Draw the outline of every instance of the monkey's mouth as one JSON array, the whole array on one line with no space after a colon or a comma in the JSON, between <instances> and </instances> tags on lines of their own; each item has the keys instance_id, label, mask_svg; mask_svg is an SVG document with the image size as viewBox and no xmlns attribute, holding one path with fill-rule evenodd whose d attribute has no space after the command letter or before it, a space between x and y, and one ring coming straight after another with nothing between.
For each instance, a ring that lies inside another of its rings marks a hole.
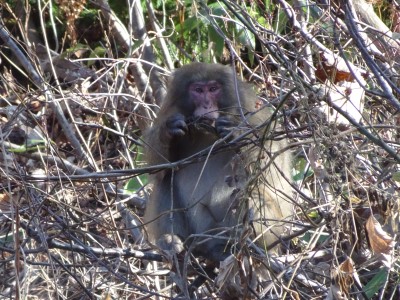
<instances>
[{"instance_id":1,"label":"monkey's mouth","mask_svg":"<svg viewBox=\"0 0 400 300\"><path fill-rule=\"evenodd\" d=\"M197 122L212 126L215 126L215 117L214 119L211 115L207 116L209 115L204 115L200 117L199 117Z\"/></svg>"},{"instance_id":2,"label":"monkey's mouth","mask_svg":"<svg viewBox=\"0 0 400 300\"><path fill-rule=\"evenodd\" d=\"M195 116L187 118L186 122L189 124L203 124L211 126L214 126L216 118L215 118L211 115L202 115L200 116Z\"/></svg>"},{"instance_id":3,"label":"monkey's mouth","mask_svg":"<svg viewBox=\"0 0 400 300\"><path fill-rule=\"evenodd\" d=\"M187 124L188 122L189 126L192 126L198 130L201 130L206 131L212 133L216 133L215 123L215 119L204 115L205 116L196 117L192 117L187 120Z\"/></svg>"}]
</instances>

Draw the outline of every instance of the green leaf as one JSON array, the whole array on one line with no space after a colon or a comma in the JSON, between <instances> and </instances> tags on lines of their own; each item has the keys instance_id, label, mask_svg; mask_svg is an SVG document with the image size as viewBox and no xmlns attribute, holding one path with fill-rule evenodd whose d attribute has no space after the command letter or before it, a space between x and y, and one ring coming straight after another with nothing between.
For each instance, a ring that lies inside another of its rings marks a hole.
<instances>
[{"instance_id":1,"label":"green leaf","mask_svg":"<svg viewBox=\"0 0 400 300\"><path fill-rule=\"evenodd\" d=\"M238 40L242 45L247 47L250 50L254 50L255 46L255 36L249 31L247 29L238 27L237 29L238 35L237 34Z\"/></svg>"},{"instance_id":2,"label":"green leaf","mask_svg":"<svg viewBox=\"0 0 400 300\"><path fill-rule=\"evenodd\" d=\"M25 153L30 151L34 151L35 152L39 149L45 149L47 144L45 140L33 139L28 139L27 143L17 147L13 148L8 148L7 150L13 153Z\"/></svg>"},{"instance_id":3,"label":"green leaf","mask_svg":"<svg viewBox=\"0 0 400 300\"><path fill-rule=\"evenodd\" d=\"M0 238L0 244L1 246L5 246L10 243L12 243L16 240L13 238L16 236L12 233L6 233L8 234L1 235ZM19 239L22 238L23 238L23 230L21 229L19 229L17 234Z\"/></svg>"},{"instance_id":4,"label":"green leaf","mask_svg":"<svg viewBox=\"0 0 400 300\"><path fill-rule=\"evenodd\" d=\"M142 187L148 183L148 177L147 173L142 175L129 179L123 188L129 192L134 193L141 189ZM144 165L144 154L143 147L135 145L133 149L131 150L136 153L135 160L135 167L139 167L143 165Z\"/></svg>"},{"instance_id":5,"label":"green leaf","mask_svg":"<svg viewBox=\"0 0 400 300\"><path fill-rule=\"evenodd\" d=\"M176 27L175 26L177 32L182 32L186 33L191 31L198 27L201 23L201 19L200 19L196 17L189 17L184 21L182 25L181 24L177 24Z\"/></svg>"},{"instance_id":6,"label":"green leaf","mask_svg":"<svg viewBox=\"0 0 400 300\"><path fill-rule=\"evenodd\" d=\"M316 231L312 230L308 230L310 231L305 232L303 236L300 237L300 241L301 240L308 244L311 240L311 238L314 238L314 236L316 233ZM328 240L330 236L330 234L328 233L322 232L324 233L318 233L318 238L317 243L320 244L321 244Z\"/></svg>"},{"instance_id":7,"label":"green leaf","mask_svg":"<svg viewBox=\"0 0 400 300\"><path fill-rule=\"evenodd\" d=\"M148 176L146 175L141 175L131 179L125 184L124 189L125 190L131 193L134 193L141 189L142 187L148 183Z\"/></svg>"},{"instance_id":8,"label":"green leaf","mask_svg":"<svg viewBox=\"0 0 400 300\"><path fill-rule=\"evenodd\" d=\"M208 31L209 39L210 41L215 43L215 49L214 47L216 57L221 57L223 53L224 45L224 40L215 30L212 26L209 26Z\"/></svg>"},{"instance_id":9,"label":"green leaf","mask_svg":"<svg viewBox=\"0 0 400 300\"><path fill-rule=\"evenodd\" d=\"M102 46L98 46L90 53L89 58L92 58L105 57L106 53L107 53L106 49ZM96 61L96 60L92 59L94 60L89 60L87 64L89 66L93 65Z\"/></svg>"},{"instance_id":10,"label":"green leaf","mask_svg":"<svg viewBox=\"0 0 400 300\"><path fill-rule=\"evenodd\" d=\"M294 167L296 173L293 177L293 180L296 181L304 180L304 179L313 175L314 173L311 168L308 168L307 165L308 165L307 161L303 158L300 158L296 160Z\"/></svg>"},{"instance_id":11,"label":"green leaf","mask_svg":"<svg viewBox=\"0 0 400 300\"><path fill-rule=\"evenodd\" d=\"M383 287L386 282L388 278L388 271L386 268L382 268L364 287L363 290L366 295L367 295L368 299L371 299L374 295L378 293L379 290Z\"/></svg>"},{"instance_id":12,"label":"green leaf","mask_svg":"<svg viewBox=\"0 0 400 300\"><path fill-rule=\"evenodd\" d=\"M311 211L307 214L309 218L313 219L317 219L319 216L319 215L318 211L314 210Z\"/></svg>"},{"instance_id":13,"label":"green leaf","mask_svg":"<svg viewBox=\"0 0 400 300\"><path fill-rule=\"evenodd\" d=\"M221 4L222 3L216 2L214 3L208 5L208 6L211 10L213 15L220 16L226 16L226 6Z\"/></svg>"},{"instance_id":14,"label":"green leaf","mask_svg":"<svg viewBox=\"0 0 400 300\"><path fill-rule=\"evenodd\" d=\"M254 54L255 44L256 40L254 34L245 28L241 28L238 32L238 39L239 43L249 49L248 54L249 60L251 65L253 65L254 61Z\"/></svg>"},{"instance_id":15,"label":"green leaf","mask_svg":"<svg viewBox=\"0 0 400 300\"><path fill-rule=\"evenodd\" d=\"M281 10L279 10L279 11L276 18L275 22L275 26L273 27L277 28L274 30L278 33L283 33L285 32L287 27L288 19L285 12Z\"/></svg>"},{"instance_id":16,"label":"green leaf","mask_svg":"<svg viewBox=\"0 0 400 300\"><path fill-rule=\"evenodd\" d=\"M400 172L396 172L392 174L392 179L398 182L400 182Z\"/></svg>"}]
</instances>

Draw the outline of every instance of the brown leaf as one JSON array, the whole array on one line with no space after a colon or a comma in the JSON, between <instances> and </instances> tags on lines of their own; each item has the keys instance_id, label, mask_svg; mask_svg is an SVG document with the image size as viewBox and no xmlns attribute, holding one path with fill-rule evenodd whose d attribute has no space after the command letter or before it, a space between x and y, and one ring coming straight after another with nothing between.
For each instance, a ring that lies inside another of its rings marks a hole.
<instances>
[{"instance_id":1,"label":"brown leaf","mask_svg":"<svg viewBox=\"0 0 400 300\"><path fill-rule=\"evenodd\" d=\"M347 258L344 262L340 264L338 268L332 271L332 284L327 299L342 300L349 299L349 291L351 287L354 282L354 278L353 277L355 272L351 258Z\"/></svg>"},{"instance_id":2,"label":"brown leaf","mask_svg":"<svg viewBox=\"0 0 400 300\"><path fill-rule=\"evenodd\" d=\"M7 193L0 193L0 210L4 211L9 210L11 209L10 198L9 194Z\"/></svg>"},{"instance_id":3,"label":"brown leaf","mask_svg":"<svg viewBox=\"0 0 400 300\"><path fill-rule=\"evenodd\" d=\"M325 82L328 78L332 83L337 83L341 81L347 81L351 82L355 80L353 76L344 62L336 60L332 57L325 55L324 53L320 53L320 58L319 63L316 67L315 73L317 77L321 82Z\"/></svg>"},{"instance_id":4,"label":"brown leaf","mask_svg":"<svg viewBox=\"0 0 400 300\"><path fill-rule=\"evenodd\" d=\"M392 238L383 230L380 224L372 214L368 219L366 223L366 229L368 234L368 238L370 247L374 254L390 254L394 246L394 242Z\"/></svg>"}]
</instances>

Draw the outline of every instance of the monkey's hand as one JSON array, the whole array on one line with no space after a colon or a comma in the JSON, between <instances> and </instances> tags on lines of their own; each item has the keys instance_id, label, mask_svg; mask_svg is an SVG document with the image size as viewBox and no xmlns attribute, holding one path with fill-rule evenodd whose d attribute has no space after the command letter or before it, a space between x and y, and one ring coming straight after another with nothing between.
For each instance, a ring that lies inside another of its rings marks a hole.
<instances>
[{"instance_id":1,"label":"monkey's hand","mask_svg":"<svg viewBox=\"0 0 400 300\"><path fill-rule=\"evenodd\" d=\"M232 131L236 126L236 122L227 116L220 116L220 117L216 119L215 126L217 132L219 136L223 138L224 137L231 133Z\"/></svg>"},{"instance_id":2,"label":"monkey's hand","mask_svg":"<svg viewBox=\"0 0 400 300\"><path fill-rule=\"evenodd\" d=\"M171 137L182 136L183 136L187 133L188 129L188 127L185 121L185 116L179 113L176 114L168 118L166 122L166 125L168 133Z\"/></svg>"}]
</instances>

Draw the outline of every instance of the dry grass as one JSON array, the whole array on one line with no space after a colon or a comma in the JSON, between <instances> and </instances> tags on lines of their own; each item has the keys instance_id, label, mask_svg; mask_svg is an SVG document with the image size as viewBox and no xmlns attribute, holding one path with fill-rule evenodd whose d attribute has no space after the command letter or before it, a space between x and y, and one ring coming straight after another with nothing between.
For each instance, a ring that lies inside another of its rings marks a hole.
<instances>
[{"instance_id":1,"label":"dry grass","mask_svg":"<svg viewBox=\"0 0 400 300\"><path fill-rule=\"evenodd\" d=\"M179 258L182 267L178 267L173 257L163 255L147 244L144 231L140 221L149 189L146 185L146 174L155 170L146 168L142 160L141 133L155 115L157 106L146 98L130 68L136 68L141 60L92 60L97 63L88 67L79 61L72 63L59 57L54 69L42 64L40 69L34 62L23 66L24 71L32 67L31 81L16 72L15 56L22 55L12 51L12 41L5 42L0 51L7 64L1 68L0 103L0 299L154 299L158 298L234 299L396 299L400 297L398 259L399 193L399 82L398 45L363 38L365 42L378 46L383 56L368 52L364 54L362 45L353 42L362 39L351 31L342 31L340 36L330 30L345 25L336 23L332 12L326 11L308 32L296 25L284 36L257 26L257 38L264 52L259 53L254 64L245 63L232 51L245 77L257 86L261 99L276 109L282 120L284 131L275 134L288 139L293 158L293 200L295 207L292 222L288 223L292 235L285 250L278 256L258 251L241 240L242 251L219 266L190 255L190 250ZM192 286L202 280L199 287Z\"/></svg>"}]
</instances>

